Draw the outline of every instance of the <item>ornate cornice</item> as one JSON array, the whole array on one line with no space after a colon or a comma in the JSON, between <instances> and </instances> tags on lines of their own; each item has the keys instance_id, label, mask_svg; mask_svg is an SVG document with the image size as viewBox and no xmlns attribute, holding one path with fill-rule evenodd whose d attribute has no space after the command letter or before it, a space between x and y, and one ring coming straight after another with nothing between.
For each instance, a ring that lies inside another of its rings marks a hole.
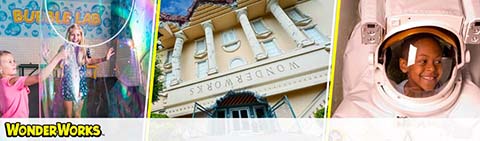
<instances>
[{"instance_id":1,"label":"ornate cornice","mask_svg":"<svg viewBox=\"0 0 480 141\"><path fill-rule=\"evenodd\" d=\"M200 6L205 4L222 5L229 5L233 7L236 7L236 1L238 0L194 0L193 3L187 11L188 14L185 16L177 15L173 15L161 12L160 15L160 21L163 22L170 22L178 24L181 27L190 21L190 19L192 16L194 11Z\"/></svg>"}]
</instances>

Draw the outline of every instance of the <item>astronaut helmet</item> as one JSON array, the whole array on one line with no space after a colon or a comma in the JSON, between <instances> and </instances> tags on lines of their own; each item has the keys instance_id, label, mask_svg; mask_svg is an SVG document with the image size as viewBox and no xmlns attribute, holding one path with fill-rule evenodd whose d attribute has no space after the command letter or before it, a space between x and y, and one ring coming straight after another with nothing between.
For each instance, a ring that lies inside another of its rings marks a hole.
<instances>
[{"instance_id":1,"label":"astronaut helmet","mask_svg":"<svg viewBox=\"0 0 480 141\"><path fill-rule=\"evenodd\" d=\"M458 97L462 80L460 71L463 67L465 60L464 52L466 47L461 42L462 37L457 34L458 32L439 23L428 23L419 23L402 25L391 30L386 35L382 43L380 43L376 49L375 56L375 81L378 91L378 98L391 107L403 112L423 114L427 114L444 109L454 104Z\"/></svg>"}]
</instances>

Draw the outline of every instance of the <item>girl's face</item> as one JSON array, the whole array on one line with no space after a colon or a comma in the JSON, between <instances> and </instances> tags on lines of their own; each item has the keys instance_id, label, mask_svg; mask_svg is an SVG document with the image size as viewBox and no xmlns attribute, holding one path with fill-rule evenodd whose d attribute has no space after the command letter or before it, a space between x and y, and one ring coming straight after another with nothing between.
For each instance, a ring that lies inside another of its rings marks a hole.
<instances>
[{"instance_id":1,"label":"girl's face","mask_svg":"<svg viewBox=\"0 0 480 141\"><path fill-rule=\"evenodd\" d=\"M417 47L416 57L415 58L415 63L407 68L408 83L414 84L409 86L415 86L425 91L433 91L438 83L442 74L442 51L440 46L432 39L429 38L425 39L420 39L413 44ZM406 60L404 60L403 65L406 65ZM408 66L403 66L406 67Z\"/></svg>"},{"instance_id":2,"label":"girl's face","mask_svg":"<svg viewBox=\"0 0 480 141\"><path fill-rule=\"evenodd\" d=\"M0 57L0 68L1 76L11 76L16 75L17 69L16 71L17 65L12 55L10 54L5 54L1 56Z\"/></svg>"},{"instance_id":3,"label":"girl's face","mask_svg":"<svg viewBox=\"0 0 480 141\"><path fill-rule=\"evenodd\" d=\"M80 43L82 39L82 37L81 30L77 29L71 29L70 32L69 37L68 37L71 42L75 43L80 44Z\"/></svg>"}]
</instances>

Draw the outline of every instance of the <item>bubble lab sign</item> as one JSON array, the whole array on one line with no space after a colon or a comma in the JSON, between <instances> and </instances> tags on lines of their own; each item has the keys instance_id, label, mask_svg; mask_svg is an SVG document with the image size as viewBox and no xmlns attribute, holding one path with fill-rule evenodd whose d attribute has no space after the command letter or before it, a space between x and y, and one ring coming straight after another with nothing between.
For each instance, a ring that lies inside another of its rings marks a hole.
<instances>
[{"instance_id":1,"label":"bubble lab sign","mask_svg":"<svg viewBox=\"0 0 480 141\"><path fill-rule=\"evenodd\" d=\"M81 25L84 30L86 38L105 38L110 37L113 32L111 20L111 1L102 1L102 3L98 3L98 1L88 0L84 1L80 0L53 1L49 0L46 7L48 10L48 15L57 30L61 33L65 33L67 27L74 23ZM41 29L40 23L44 29L49 29L48 36L53 37L57 36L52 30L46 17L40 17L45 15L40 15L45 11L40 11L44 1L42 0L17 0L13 1L3 0L0 3L0 36L15 37L38 37Z\"/></svg>"},{"instance_id":2,"label":"bubble lab sign","mask_svg":"<svg viewBox=\"0 0 480 141\"><path fill-rule=\"evenodd\" d=\"M31 24L35 22L38 24L40 23L40 11L36 10L35 11L31 11L27 9L15 9L12 11L13 15L13 21L16 23L22 23L24 22L28 24ZM74 23L81 25L86 25L86 24L94 26L97 26L101 24L100 14L96 13L88 13L88 12L83 15L83 19L81 13L77 11L75 14ZM48 14L52 21L52 23L59 24L70 25L72 22L72 12L68 11L60 12L62 11L48 11Z\"/></svg>"}]
</instances>

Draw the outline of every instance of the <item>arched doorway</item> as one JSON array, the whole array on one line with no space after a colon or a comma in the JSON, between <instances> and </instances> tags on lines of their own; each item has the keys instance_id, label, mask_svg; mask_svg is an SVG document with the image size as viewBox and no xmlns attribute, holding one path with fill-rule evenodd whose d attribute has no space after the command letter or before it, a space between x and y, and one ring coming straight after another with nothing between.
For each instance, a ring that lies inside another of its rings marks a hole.
<instances>
[{"instance_id":1,"label":"arched doorway","mask_svg":"<svg viewBox=\"0 0 480 141\"><path fill-rule=\"evenodd\" d=\"M192 116L194 118L196 117L196 113L201 111L210 118L276 118L277 116L276 111L282 107L286 107L282 109L286 109L293 118L295 118L295 114L286 95L272 106L269 105L265 97L250 91L229 91L225 96L221 97L216 100L215 104L208 108L206 108L199 103L195 102L194 109Z\"/></svg>"}]
</instances>

